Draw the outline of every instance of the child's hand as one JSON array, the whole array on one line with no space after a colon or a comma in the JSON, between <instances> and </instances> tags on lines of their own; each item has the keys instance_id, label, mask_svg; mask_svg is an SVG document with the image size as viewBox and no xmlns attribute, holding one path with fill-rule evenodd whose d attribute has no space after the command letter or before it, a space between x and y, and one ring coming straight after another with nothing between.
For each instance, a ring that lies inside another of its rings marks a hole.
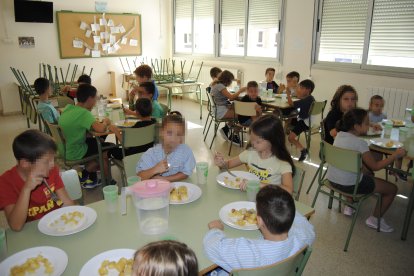
<instances>
[{"instance_id":1,"label":"child's hand","mask_svg":"<svg viewBox=\"0 0 414 276\"><path fill-rule=\"evenodd\" d=\"M105 118L102 120L102 124L103 123L107 126L111 125L111 122L109 118Z\"/></svg>"},{"instance_id":2,"label":"child's hand","mask_svg":"<svg viewBox=\"0 0 414 276\"><path fill-rule=\"evenodd\" d=\"M382 128L380 124L373 124L373 126L372 126L374 131L382 131L383 128Z\"/></svg>"},{"instance_id":3,"label":"child's hand","mask_svg":"<svg viewBox=\"0 0 414 276\"><path fill-rule=\"evenodd\" d=\"M221 168L224 167L225 167L226 162L223 155L221 153L217 152L215 152L214 159L215 165L216 165Z\"/></svg>"},{"instance_id":4,"label":"child's hand","mask_svg":"<svg viewBox=\"0 0 414 276\"><path fill-rule=\"evenodd\" d=\"M169 170L169 168L168 164L167 159L165 159L161 161L154 167L154 169L156 173L157 174L161 174Z\"/></svg>"},{"instance_id":5,"label":"child's hand","mask_svg":"<svg viewBox=\"0 0 414 276\"><path fill-rule=\"evenodd\" d=\"M215 220L208 223L208 228L211 229L217 229L224 230L224 226L220 220Z\"/></svg>"},{"instance_id":6,"label":"child's hand","mask_svg":"<svg viewBox=\"0 0 414 276\"><path fill-rule=\"evenodd\" d=\"M240 184L240 190L242 191L246 191L247 185L247 179L243 179L241 183Z\"/></svg>"},{"instance_id":7,"label":"child's hand","mask_svg":"<svg viewBox=\"0 0 414 276\"><path fill-rule=\"evenodd\" d=\"M278 93L282 93L286 88L287 87L283 84L281 82L278 89Z\"/></svg>"},{"instance_id":8,"label":"child's hand","mask_svg":"<svg viewBox=\"0 0 414 276\"><path fill-rule=\"evenodd\" d=\"M394 153L394 154L396 157L397 158L401 158L405 156L407 152L406 151L404 148L398 148Z\"/></svg>"},{"instance_id":9,"label":"child's hand","mask_svg":"<svg viewBox=\"0 0 414 276\"><path fill-rule=\"evenodd\" d=\"M25 183L25 185L24 187L30 191L33 191L37 186L41 184L44 178L44 177L36 165L35 165L29 173L29 174Z\"/></svg>"}]
</instances>

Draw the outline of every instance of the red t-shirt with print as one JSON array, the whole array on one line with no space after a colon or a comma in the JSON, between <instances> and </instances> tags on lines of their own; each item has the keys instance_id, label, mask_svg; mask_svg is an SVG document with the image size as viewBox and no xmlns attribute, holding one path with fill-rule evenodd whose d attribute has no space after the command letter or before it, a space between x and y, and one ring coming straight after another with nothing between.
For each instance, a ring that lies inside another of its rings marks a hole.
<instances>
[{"instance_id":1,"label":"red t-shirt with print","mask_svg":"<svg viewBox=\"0 0 414 276\"><path fill-rule=\"evenodd\" d=\"M17 165L0 176L0 210L4 209L6 206L15 204L17 201L20 193L23 188L25 183L18 173ZM50 192L44 184L39 184L31 193L27 218L26 222L40 219L41 218L48 213L60 207L63 204L57 205L51 198ZM54 167L49 173L49 177L47 181L52 191L56 191L64 187L64 185L60 176L58 167Z\"/></svg>"}]
</instances>

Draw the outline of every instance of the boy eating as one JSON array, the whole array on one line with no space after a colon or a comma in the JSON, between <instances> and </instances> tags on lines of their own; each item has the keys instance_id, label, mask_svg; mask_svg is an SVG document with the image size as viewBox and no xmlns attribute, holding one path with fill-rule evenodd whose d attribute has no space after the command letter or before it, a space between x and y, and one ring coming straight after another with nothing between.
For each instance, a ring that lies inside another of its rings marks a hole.
<instances>
[{"instance_id":1,"label":"boy eating","mask_svg":"<svg viewBox=\"0 0 414 276\"><path fill-rule=\"evenodd\" d=\"M58 112L51 103L48 99L51 89L50 85L49 80L48 80L44 78L39 78L35 80L34 85L35 90L38 95L40 100L37 106L38 112L42 115L43 119L50 123L52 123L56 124L60 116Z\"/></svg>"},{"instance_id":2,"label":"boy eating","mask_svg":"<svg viewBox=\"0 0 414 276\"><path fill-rule=\"evenodd\" d=\"M265 72L265 76L267 85L266 84L266 89L270 89L273 90L273 93L277 93L279 87L274 80L275 73L275 69L273 68L267 68Z\"/></svg>"},{"instance_id":3,"label":"boy eating","mask_svg":"<svg viewBox=\"0 0 414 276\"><path fill-rule=\"evenodd\" d=\"M283 93L285 90L287 94L287 90L288 91L290 92L292 96L296 96L296 90L300 79L300 75L298 72L294 71L287 73L286 77L287 85L281 84L280 85L277 93Z\"/></svg>"},{"instance_id":4,"label":"boy eating","mask_svg":"<svg viewBox=\"0 0 414 276\"><path fill-rule=\"evenodd\" d=\"M251 116L253 117L239 115L238 117L238 121L244 126L248 126L256 119L262 114L262 108L261 110L262 101L260 97L259 96L259 92L258 83L255 81L249 81L247 85L247 90L246 95L240 100L243 102L256 102L256 107L255 105L256 111L256 116Z\"/></svg>"},{"instance_id":5,"label":"boy eating","mask_svg":"<svg viewBox=\"0 0 414 276\"><path fill-rule=\"evenodd\" d=\"M158 102L158 101L153 99L156 87L153 83L154 82L143 82L137 87L136 88L136 92L138 96L138 98L146 98L152 101L152 112L151 116L154 118L163 118L165 115L163 110L161 106ZM125 113L129 115L136 116L136 114L133 110L124 109Z\"/></svg>"}]
</instances>

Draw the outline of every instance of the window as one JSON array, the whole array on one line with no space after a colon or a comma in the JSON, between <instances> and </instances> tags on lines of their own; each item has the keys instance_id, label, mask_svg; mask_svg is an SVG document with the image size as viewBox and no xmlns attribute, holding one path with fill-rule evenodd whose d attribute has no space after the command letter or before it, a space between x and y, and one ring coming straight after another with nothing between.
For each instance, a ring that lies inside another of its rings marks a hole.
<instances>
[{"instance_id":1,"label":"window","mask_svg":"<svg viewBox=\"0 0 414 276\"><path fill-rule=\"evenodd\" d=\"M192 44L191 40L192 32L192 0L175 0L175 29L174 27L175 34L175 51L183 53L192 53Z\"/></svg>"},{"instance_id":2,"label":"window","mask_svg":"<svg viewBox=\"0 0 414 276\"><path fill-rule=\"evenodd\" d=\"M414 1L410 0L320 0L320 5L317 25L315 63L343 63L363 69L375 69L372 65L379 66L410 68L414 68ZM380 69L388 70L384 67Z\"/></svg>"},{"instance_id":3,"label":"window","mask_svg":"<svg viewBox=\"0 0 414 276\"><path fill-rule=\"evenodd\" d=\"M220 55L244 56L244 48L246 19L245 5L246 1L244 0L221 0L221 28L220 51Z\"/></svg>"},{"instance_id":4,"label":"window","mask_svg":"<svg viewBox=\"0 0 414 276\"><path fill-rule=\"evenodd\" d=\"M214 12L214 0L194 0L194 31L195 37L194 44L194 53L205 54L214 54L214 19L215 21Z\"/></svg>"}]
</instances>

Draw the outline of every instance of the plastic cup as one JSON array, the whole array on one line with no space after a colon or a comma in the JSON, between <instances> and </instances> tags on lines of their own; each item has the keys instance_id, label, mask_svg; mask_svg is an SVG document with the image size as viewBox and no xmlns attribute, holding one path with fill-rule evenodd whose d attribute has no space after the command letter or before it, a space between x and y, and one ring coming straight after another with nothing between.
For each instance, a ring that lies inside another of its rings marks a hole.
<instances>
[{"instance_id":1,"label":"plastic cup","mask_svg":"<svg viewBox=\"0 0 414 276\"><path fill-rule=\"evenodd\" d=\"M287 94L282 94L281 96L282 102L287 102Z\"/></svg>"},{"instance_id":2,"label":"plastic cup","mask_svg":"<svg viewBox=\"0 0 414 276\"><path fill-rule=\"evenodd\" d=\"M392 122L386 122L384 128L384 138L390 138L391 136L391 134L393 126Z\"/></svg>"},{"instance_id":3,"label":"plastic cup","mask_svg":"<svg viewBox=\"0 0 414 276\"><path fill-rule=\"evenodd\" d=\"M247 200L250 201L255 202L256 200L256 196L260 188L260 181L258 180L248 180L246 188L247 196Z\"/></svg>"},{"instance_id":4,"label":"plastic cup","mask_svg":"<svg viewBox=\"0 0 414 276\"><path fill-rule=\"evenodd\" d=\"M206 162L197 162L196 166L197 180L198 184L202 184L203 185L207 183L208 171L208 163Z\"/></svg>"},{"instance_id":5,"label":"plastic cup","mask_svg":"<svg viewBox=\"0 0 414 276\"><path fill-rule=\"evenodd\" d=\"M115 213L117 209L118 203L118 186L116 185L108 185L103 188L104 199L106 204L107 210L110 213Z\"/></svg>"},{"instance_id":6,"label":"plastic cup","mask_svg":"<svg viewBox=\"0 0 414 276\"><path fill-rule=\"evenodd\" d=\"M6 234L5 229L1 228L0 229L0 262L4 260L7 256L7 245Z\"/></svg>"},{"instance_id":7,"label":"plastic cup","mask_svg":"<svg viewBox=\"0 0 414 276\"><path fill-rule=\"evenodd\" d=\"M141 178L138 176L131 176L127 178L127 185L130 186L134 185L137 182L141 181Z\"/></svg>"},{"instance_id":8,"label":"plastic cup","mask_svg":"<svg viewBox=\"0 0 414 276\"><path fill-rule=\"evenodd\" d=\"M401 127L399 130L399 141L403 143L406 141L407 137L408 129L404 127Z\"/></svg>"}]
</instances>

